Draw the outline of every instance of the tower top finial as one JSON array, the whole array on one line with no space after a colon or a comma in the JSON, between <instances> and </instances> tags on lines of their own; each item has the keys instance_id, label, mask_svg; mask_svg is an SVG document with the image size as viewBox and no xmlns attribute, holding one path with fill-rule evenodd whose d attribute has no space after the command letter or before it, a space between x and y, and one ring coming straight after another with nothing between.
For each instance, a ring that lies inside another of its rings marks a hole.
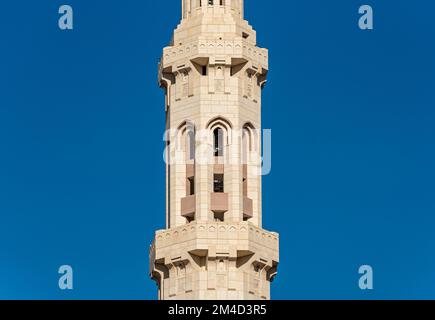
<instances>
[{"instance_id":1,"label":"tower top finial","mask_svg":"<svg viewBox=\"0 0 435 320\"><path fill-rule=\"evenodd\" d=\"M244 0L182 0L182 18L184 19L207 12L212 13L231 13L243 19L244 4Z\"/></svg>"}]
</instances>

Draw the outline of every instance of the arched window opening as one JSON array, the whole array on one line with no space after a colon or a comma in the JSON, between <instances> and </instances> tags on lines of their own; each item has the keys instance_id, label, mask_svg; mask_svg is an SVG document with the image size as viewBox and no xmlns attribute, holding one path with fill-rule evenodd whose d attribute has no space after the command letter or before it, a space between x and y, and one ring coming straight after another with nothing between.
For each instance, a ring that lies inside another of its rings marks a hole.
<instances>
[{"instance_id":1,"label":"arched window opening","mask_svg":"<svg viewBox=\"0 0 435 320\"><path fill-rule=\"evenodd\" d=\"M187 159L190 160L194 160L195 158L195 134L193 130L189 130L187 134L187 146L186 150L187 154Z\"/></svg>"},{"instance_id":2,"label":"arched window opening","mask_svg":"<svg viewBox=\"0 0 435 320\"><path fill-rule=\"evenodd\" d=\"M258 133L255 128L251 123L246 123L243 127L242 136L244 145L246 145L246 149L247 153L252 152L256 152L258 149L257 145L258 143Z\"/></svg>"},{"instance_id":3,"label":"arched window opening","mask_svg":"<svg viewBox=\"0 0 435 320\"><path fill-rule=\"evenodd\" d=\"M185 218L188 223L195 221L196 207L196 199L195 195L196 191L195 168L195 153L196 137L195 126L193 122L189 120L185 120L178 128L179 132L179 142L180 146L178 150L182 151L183 157L179 160L183 159L183 163L185 167L184 186L185 190L185 195L180 195L181 207L181 215ZM176 183L179 184L181 180L178 172L176 178Z\"/></svg>"},{"instance_id":4,"label":"arched window opening","mask_svg":"<svg viewBox=\"0 0 435 320\"><path fill-rule=\"evenodd\" d=\"M252 156L251 152L256 151L256 142L257 138L255 129L253 125L248 123L243 126L242 135L242 182L243 204L243 220L247 221L253 218L253 200L249 197L248 186L254 181L249 179L249 169L251 164Z\"/></svg>"},{"instance_id":5,"label":"arched window opening","mask_svg":"<svg viewBox=\"0 0 435 320\"><path fill-rule=\"evenodd\" d=\"M222 129L221 128L217 128L213 131L214 139L214 153L215 157L222 157L224 154L224 133Z\"/></svg>"},{"instance_id":6,"label":"arched window opening","mask_svg":"<svg viewBox=\"0 0 435 320\"><path fill-rule=\"evenodd\" d=\"M251 151L251 141L250 132L245 128L244 127L242 134L242 164L244 165L248 163L248 152Z\"/></svg>"},{"instance_id":7,"label":"arched window opening","mask_svg":"<svg viewBox=\"0 0 435 320\"><path fill-rule=\"evenodd\" d=\"M218 67L216 70L216 78L219 79L223 79L224 77L223 71L222 67Z\"/></svg>"},{"instance_id":8,"label":"arched window opening","mask_svg":"<svg viewBox=\"0 0 435 320\"><path fill-rule=\"evenodd\" d=\"M224 193L224 175L222 174L214 174L213 185L213 191L216 193Z\"/></svg>"}]
</instances>

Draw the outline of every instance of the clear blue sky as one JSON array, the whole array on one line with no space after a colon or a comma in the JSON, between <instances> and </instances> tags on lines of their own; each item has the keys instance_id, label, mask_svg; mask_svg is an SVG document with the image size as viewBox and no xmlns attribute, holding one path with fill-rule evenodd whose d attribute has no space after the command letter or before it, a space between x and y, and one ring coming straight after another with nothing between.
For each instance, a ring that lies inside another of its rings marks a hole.
<instances>
[{"instance_id":1,"label":"clear blue sky","mask_svg":"<svg viewBox=\"0 0 435 320\"><path fill-rule=\"evenodd\" d=\"M272 130L273 140L272 174L264 178L264 227L281 233L281 260L278 276L272 286L274 299L350 299L435 298L435 32L434 5L431 1L279 0L270 1L246 0L246 17L258 32L259 45L270 49L270 77L263 96L263 125ZM148 248L155 230L165 226L165 172L163 160L164 97L157 85L157 61L180 18L180 1L125 0L121 1L96 0L36 1L25 0L2 2L0 15L0 298L51 299L156 299L156 287L148 277ZM75 9L75 30L63 33L57 28L58 7L66 2ZM374 292L364 292L358 289L358 266L372 264L375 273ZM65 292L58 289L58 266L69 263L74 269L75 291ZM358 7L363 4L371 4L375 12L375 31L358 30Z\"/></svg>"}]
</instances>

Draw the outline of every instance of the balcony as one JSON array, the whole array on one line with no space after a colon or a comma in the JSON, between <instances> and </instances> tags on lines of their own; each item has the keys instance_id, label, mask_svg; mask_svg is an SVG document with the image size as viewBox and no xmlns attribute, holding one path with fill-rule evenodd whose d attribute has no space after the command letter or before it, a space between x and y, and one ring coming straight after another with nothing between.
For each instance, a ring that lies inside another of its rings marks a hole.
<instances>
[{"instance_id":1,"label":"balcony","mask_svg":"<svg viewBox=\"0 0 435 320\"><path fill-rule=\"evenodd\" d=\"M224 213L228 211L228 194L226 193L218 193L214 192L216 193L211 193L211 211L215 212L216 213Z\"/></svg>"},{"instance_id":2,"label":"balcony","mask_svg":"<svg viewBox=\"0 0 435 320\"><path fill-rule=\"evenodd\" d=\"M246 218L248 219L253 217L253 200L247 197L243 197L243 212L244 218Z\"/></svg>"},{"instance_id":3,"label":"balcony","mask_svg":"<svg viewBox=\"0 0 435 320\"><path fill-rule=\"evenodd\" d=\"M195 214L196 208L196 199L195 195L190 195L192 196L188 196L181 199L181 215L184 217L191 217Z\"/></svg>"},{"instance_id":4,"label":"balcony","mask_svg":"<svg viewBox=\"0 0 435 320\"><path fill-rule=\"evenodd\" d=\"M234 64L244 63L251 60L253 65L261 67L262 71L268 71L268 50L264 48L260 48L254 45L249 41L245 39L235 40L226 40L200 39L180 45L172 45L165 48L162 57L160 67L163 72L169 71L171 67L184 63L184 60L189 59L203 65L204 60L208 60L210 58L215 59L216 56L229 56L232 58L227 62Z\"/></svg>"}]
</instances>

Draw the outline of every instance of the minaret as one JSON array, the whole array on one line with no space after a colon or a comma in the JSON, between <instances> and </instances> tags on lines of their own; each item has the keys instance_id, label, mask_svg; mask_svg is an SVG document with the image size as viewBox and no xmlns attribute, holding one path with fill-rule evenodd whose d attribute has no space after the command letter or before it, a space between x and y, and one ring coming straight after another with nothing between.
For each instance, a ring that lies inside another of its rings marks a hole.
<instances>
[{"instance_id":1,"label":"minaret","mask_svg":"<svg viewBox=\"0 0 435 320\"><path fill-rule=\"evenodd\" d=\"M159 68L159 82L165 93L166 128L167 198L166 229L157 231L150 252L150 275L157 282L159 299L219 300L270 299L270 283L276 274L279 260L279 234L262 229L261 172L261 96L268 70L268 50L256 46L256 33L243 17L243 0L182 0L182 21L176 29L170 45L164 49Z\"/></svg>"}]
</instances>

